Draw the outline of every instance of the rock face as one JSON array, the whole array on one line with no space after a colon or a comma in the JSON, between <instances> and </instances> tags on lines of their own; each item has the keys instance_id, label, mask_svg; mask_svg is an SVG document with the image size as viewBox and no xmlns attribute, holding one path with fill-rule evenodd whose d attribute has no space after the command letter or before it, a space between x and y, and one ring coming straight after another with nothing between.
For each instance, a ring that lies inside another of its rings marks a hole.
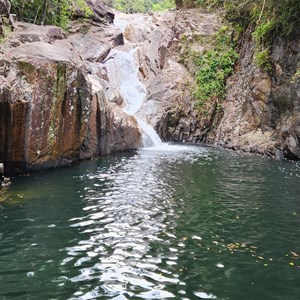
<instances>
[{"instance_id":1,"label":"rock face","mask_svg":"<svg viewBox=\"0 0 300 300\"><path fill-rule=\"evenodd\" d=\"M198 9L190 9L182 11L173 11L165 12L151 16L140 15L130 16L119 14L116 15L116 22L124 31L124 38L139 47L136 53L136 57L139 67L139 74L141 79L145 84L147 91L147 95L143 105L139 111L138 115L153 126L164 140L170 140L178 142L185 142L194 143L200 141L202 136L206 133L206 129L203 124L198 118L198 110L194 107L193 90L192 88L195 83L192 71L180 62L181 54L181 44L188 39L211 36L221 27L221 20L216 14L206 13ZM202 52L208 45L203 44L201 48ZM200 47L196 42L193 47Z\"/></svg>"},{"instance_id":2,"label":"rock face","mask_svg":"<svg viewBox=\"0 0 300 300\"><path fill-rule=\"evenodd\" d=\"M254 43L249 35L245 42L241 45L241 56L237 68L237 72L228 80L227 87L227 96L223 106L223 116L218 125L217 129L211 132L210 137L210 141L219 145L235 149L240 149L249 152L265 154L278 157L279 158L300 159L300 129L300 76L299 72L300 54L300 32L295 34L292 40L277 39L273 46L271 56L275 72L271 75L262 72L254 63Z\"/></svg>"},{"instance_id":3,"label":"rock face","mask_svg":"<svg viewBox=\"0 0 300 300\"><path fill-rule=\"evenodd\" d=\"M61 29L53 26L47 26L43 27L21 23L16 23L16 29L2 46L0 57L0 161L5 164L5 170L7 174L36 170L67 165L79 160L106 154L112 152L138 148L140 144L140 132L134 118L126 114L115 104L108 101L104 91L105 83L101 77L103 71L100 63L111 48L123 42L120 31L111 25L97 24L97 26L82 24L78 21L73 27L75 32L68 37Z\"/></svg>"},{"instance_id":4,"label":"rock face","mask_svg":"<svg viewBox=\"0 0 300 300\"><path fill-rule=\"evenodd\" d=\"M124 37L132 43L139 44L139 49L136 54L139 65L140 77L144 82L147 88L147 97L138 114L153 125L163 139L172 141L193 143L205 142L233 149L262 154L280 158L300 159L300 72L299 67L300 61L300 32L296 32L290 40L277 39L274 43L271 53L272 63L275 71L271 74L264 73L254 62L255 45L250 32L246 33L240 46L240 58L235 68L235 73L227 80L226 97L218 111L213 107L206 107L206 115L200 115L193 98L193 87L195 83L193 78L194 68L192 61L187 58L183 65L182 60L184 53L184 43L189 44L189 48L198 53L205 51L209 46L202 37L210 37L222 26L222 20L216 14L208 13L195 9L167 12L150 16L135 16L135 20L130 20L131 16L117 16L117 21L124 30Z\"/></svg>"},{"instance_id":5,"label":"rock face","mask_svg":"<svg viewBox=\"0 0 300 300\"><path fill-rule=\"evenodd\" d=\"M153 125L163 139L187 143L207 142L235 149L294 159L300 158L300 73L299 69L300 51L300 33L295 34L293 41L278 39L274 44L271 57L276 71L271 75L263 73L254 63L254 43L249 34L244 40L235 74L228 79L226 100L222 104L221 113L216 114L216 107L208 107L206 116L200 115L193 98L194 66L188 58L183 62L186 44L199 54L209 47L202 38L212 36L222 25L221 17L195 9L165 12L153 15L132 15L116 14L115 23L122 31L106 21L112 22L114 15L106 12L100 2L91 0L90 4L94 13L89 23L82 23L80 19L74 21L69 35L59 28L52 26L39 26L22 23L15 23L15 29L0 47L0 163L4 163L6 174L30 171L72 164L76 161L123 150L136 149L141 145L141 133L135 118L123 112L124 101L114 78L109 76L107 60L113 59L113 50L124 49L124 40L129 41L128 48L136 48L134 56L138 66L138 76L147 89L146 98L137 115Z\"/></svg>"}]
</instances>

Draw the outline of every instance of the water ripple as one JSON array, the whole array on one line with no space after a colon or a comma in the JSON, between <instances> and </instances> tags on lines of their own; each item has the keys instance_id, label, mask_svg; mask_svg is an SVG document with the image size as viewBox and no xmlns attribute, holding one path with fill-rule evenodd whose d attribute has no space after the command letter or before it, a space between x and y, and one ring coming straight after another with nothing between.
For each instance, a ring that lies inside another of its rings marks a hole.
<instances>
[{"instance_id":1,"label":"water ripple","mask_svg":"<svg viewBox=\"0 0 300 300\"><path fill-rule=\"evenodd\" d=\"M158 258L159 254L158 250L153 250L152 244L166 244L175 236L169 233L167 238L162 239L160 235L170 229L174 220L174 203L172 197L173 188L162 173L160 166L163 159L174 162L173 163L192 160L194 156L205 155L206 151L198 148L183 148L177 147L178 154L169 155L169 150L160 153L160 160L156 159L155 152L142 151L142 156L135 156L130 159L122 160L108 168L101 168L95 173L83 175L81 179L85 185L83 198L86 204L83 209L86 213L80 218L70 219L71 227L80 228L80 233L88 236L88 238L71 247L66 248L68 255L63 261L63 265L71 263L76 267L80 267L80 274L68 279L74 282L84 282L88 283L94 280L101 282L100 289L91 291L83 295L78 291L74 293L73 299L90 299L102 293L108 296L117 296L125 298L125 293L134 293L136 297L162 299L175 297L174 295L165 289L166 285L176 285L179 281L177 276L161 267L162 260L166 262L166 266L172 267L176 266L177 249L169 247L169 255L164 253L162 258ZM80 256L76 261L72 260L73 256ZM151 256L156 252L156 257ZM149 161L145 165L145 159Z\"/></svg>"},{"instance_id":2,"label":"water ripple","mask_svg":"<svg viewBox=\"0 0 300 300\"><path fill-rule=\"evenodd\" d=\"M87 162L73 168L39 174L30 178L21 178L5 196L10 201L0 202L0 299L70 299L74 300L97 299L229 299L299 300L300 295L299 281L300 255L299 241L300 237L299 164L275 161L249 155L242 155L213 148L185 147L169 149L151 149L105 157L98 161Z\"/></svg>"}]
</instances>

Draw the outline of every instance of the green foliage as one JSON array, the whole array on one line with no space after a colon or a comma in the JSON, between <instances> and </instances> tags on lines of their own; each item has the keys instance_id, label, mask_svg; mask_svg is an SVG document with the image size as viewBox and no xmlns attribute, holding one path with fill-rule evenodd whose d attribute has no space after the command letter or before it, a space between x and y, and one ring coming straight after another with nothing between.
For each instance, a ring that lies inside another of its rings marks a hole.
<instances>
[{"instance_id":1,"label":"green foliage","mask_svg":"<svg viewBox=\"0 0 300 300\"><path fill-rule=\"evenodd\" d=\"M227 18L232 22L244 27L251 25L254 30L258 27L262 27L259 30L262 38L263 32L265 36L270 34L274 36L278 35L282 36L291 34L299 25L300 13L300 0L192 0L193 3L206 8L221 8L225 10ZM191 6L191 0L182 0L183 6Z\"/></svg>"},{"instance_id":2,"label":"green foliage","mask_svg":"<svg viewBox=\"0 0 300 300\"><path fill-rule=\"evenodd\" d=\"M2 25L0 37L0 44L4 43L5 40L7 36L9 36L12 31L12 29L7 18L6 17L2 17Z\"/></svg>"},{"instance_id":3,"label":"green foliage","mask_svg":"<svg viewBox=\"0 0 300 300\"><path fill-rule=\"evenodd\" d=\"M198 70L196 74L197 88L195 95L199 100L199 106L203 105L208 100L214 98L223 99L225 91L226 79L232 74L235 63L238 56L234 49L234 43L227 27L222 27L220 31L213 37L213 48L200 55L194 60Z\"/></svg>"},{"instance_id":4,"label":"green foliage","mask_svg":"<svg viewBox=\"0 0 300 300\"><path fill-rule=\"evenodd\" d=\"M165 0L163 1L155 1L158 3L153 3L152 6L152 11L159 12L157 11L162 11L171 9L175 7L174 1L172 0Z\"/></svg>"},{"instance_id":5,"label":"green foliage","mask_svg":"<svg viewBox=\"0 0 300 300\"><path fill-rule=\"evenodd\" d=\"M145 13L153 11L161 11L173 8L175 5L174 0L104 0L103 2L112 7L120 11L122 11L126 13Z\"/></svg>"},{"instance_id":6,"label":"green foliage","mask_svg":"<svg viewBox=\"0 0 300 300\"><path fill-rule=\"evenodd\" d=\"M255 53L254 60L257 66L261 68L263 71L268 72L272 71L272 66L270 56L270 50L271 49L267 48L266 49L259 51Z\"/></svg>"},{"instance_id":7,"label":"green foliage","mask_svg":"<svg viewBox=\"0 0 300 300\"><path fill-rule=\"evenodd\" d=\"M264 22L260 24L259 24L253 32L252 35L255 40L257 44L264 44L262 43L266 42L267 38L271 33L274 28L275 23L274 20L268 20Z\"/></svg>"},{"instance_id":8,"label":"green foliage","mask_svg":"<svg viewBox=\"0 0 300 300\"><path fill-rule=\"evenodd\" d=\"M82 11L85 16L89 16L92 12L91 11L84 0L34 0L30 1L26 0L11 0L12 8L12 12L15 13L20 20L36 24L47 25L56 25L61 27L67 29L70 20L74 14L76 9Z\"/></svg>"},{"instance_id":9,"label":"green foliage","mask_svg":"<svg viewBox=\"0 0 300 300\"><path fill-rule=\"evenodd\" d=\"M226 18L236 26L239 35L248 28L252 31L252 35L256 43L255 58L256 64L265 71L271 71L272 69L270 61L270 48L274 39L279 36L283 37L291 35L299 26L300 12L300 0L194 0L193 2L198 5L210 9L215 9L219 8L225 11ZM190 0L181 0L183 6L190 6Z\"/></svg>"}]
</instances>

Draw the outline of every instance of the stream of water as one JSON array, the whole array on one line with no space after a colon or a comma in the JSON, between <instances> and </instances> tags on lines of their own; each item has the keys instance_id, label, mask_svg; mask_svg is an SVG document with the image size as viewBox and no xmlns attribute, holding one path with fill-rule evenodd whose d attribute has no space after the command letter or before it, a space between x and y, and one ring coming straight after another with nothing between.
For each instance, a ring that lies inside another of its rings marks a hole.
<instances>
[{"instance_id":1,"label":"stream of water","mask_svg":"<svg viewBox=\"0 0 300 300\"><path fill-rule=\"evenodd\" d=\"M45 172L28 177L17 177L10 188L1 191L0 214L0 299L31 299L172 299L284 300L300 300L300 167L298 163L282 162L210 148L174 146L171 153L162 147L110 156L91 162L85 162L72 168Z\"/></svg>"}]
</instances>

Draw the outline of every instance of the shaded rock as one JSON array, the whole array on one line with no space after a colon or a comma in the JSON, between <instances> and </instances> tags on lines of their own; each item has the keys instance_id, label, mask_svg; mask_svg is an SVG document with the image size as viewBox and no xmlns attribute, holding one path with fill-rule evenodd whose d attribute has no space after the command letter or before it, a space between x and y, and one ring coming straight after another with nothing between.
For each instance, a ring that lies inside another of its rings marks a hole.
<instances>
[{"instance_id":1,"label":"shaded rock","mask_svg":"<svg viewBox=\"0 0 300 300\"><path fill-rule=\"evenodd\" d=\"M97 0L86 0L87 5L90 7L93 13L91 17L94 21L99 22L103 22L103 20L107 20L109 23L113 23L114 19L114 13L109 10L108 7L101 2Z\"/></svg>"}]
</instances>

